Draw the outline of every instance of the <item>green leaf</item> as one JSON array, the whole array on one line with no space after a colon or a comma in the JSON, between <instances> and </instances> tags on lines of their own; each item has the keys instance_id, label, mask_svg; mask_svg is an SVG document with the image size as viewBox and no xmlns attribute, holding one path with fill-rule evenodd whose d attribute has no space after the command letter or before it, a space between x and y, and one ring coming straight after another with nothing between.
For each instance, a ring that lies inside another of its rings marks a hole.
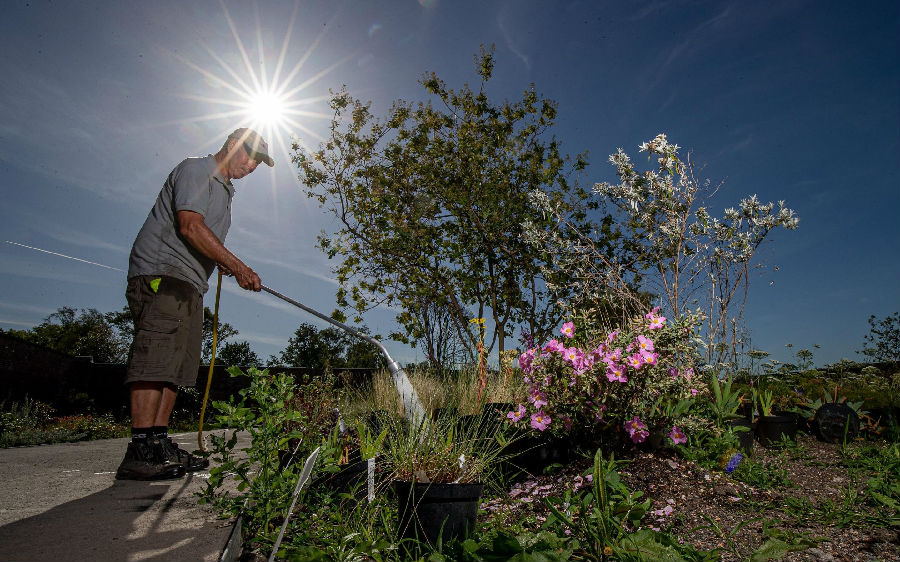
<instances>
[{"instance_id":1,"label":"green leaf","mask_svg":"<svg viewBox=\"0 0 900 562\"><path fill-rule=\"evenodd\" d=\"M775 538L770 538L761 546L750 555L750 562L765 562L771 560L783 560L788 552L796 550L803 550L803 547L798 548L788 544L782 540Z\"/></svg>"}]
</instances>

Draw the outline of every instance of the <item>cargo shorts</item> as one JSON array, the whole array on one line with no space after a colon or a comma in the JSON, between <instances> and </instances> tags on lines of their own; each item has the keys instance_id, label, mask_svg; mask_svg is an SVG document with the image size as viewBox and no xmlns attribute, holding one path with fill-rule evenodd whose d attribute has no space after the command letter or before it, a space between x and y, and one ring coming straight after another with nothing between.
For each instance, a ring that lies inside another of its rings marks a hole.
<instances>
[{"instance_id":1,"label":"cargo shorts","mask_svg":"<svg viewBox=\"0 0 900 562\"><path fill-rule=\"evenodd\" d=\"M202 295L189 283L175 278L163 276L137 276L129 279L125 296L135 325L134 339L130 351L125 384L140 381L155 381L171 383L177 386L196 386L201 356L203 313Z\"/></svg>"}]
</instances>

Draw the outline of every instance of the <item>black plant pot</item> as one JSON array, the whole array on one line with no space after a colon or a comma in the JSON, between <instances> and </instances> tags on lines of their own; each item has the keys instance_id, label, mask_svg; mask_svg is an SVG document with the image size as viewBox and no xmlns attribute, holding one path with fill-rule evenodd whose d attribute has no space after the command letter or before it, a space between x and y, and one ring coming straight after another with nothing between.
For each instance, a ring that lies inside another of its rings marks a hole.
<instances>
[{"instance_id":1,"label":"black plant pot","mask_svg":"<svg viewBox=\"0 0 900 562\"><path fill-rule=\"evenodd\" d=\"M796 414L788 412L777 412L770 416L760 416L756 429L759 442L764 446L768 446L782 440L785 436L795 441L798 426Z\"/></svg>"},{"instance_id":2,"label":"black plant pot","mask_svg":"<svg viewBox=\"0 0 900 562\"><path fill-rule=\"evenodd\" d=\"M821 440L832 443L840 443L844 441L846 432L846 440L852 440L858 435L860 426L859 418L856 412L846 404L840 403L828 403L823 405L816 411L814 422L817 435Z\"/></svg>"},{"instance_id":3,"label":"black plant pot","mask_svg":"<svg viewBox=\"0 0 900 562\"><path fill-rule=\"evenodd\" d=\"M741 450L748 455L752 454L754 445L754 428L755 424L751 423L749 419L745 418L741 418L728 421L738 439ZM738 430L738 428L744 428L747 430Z\"/></svg>"},{"instance_id":4,"label":"black plant pot","mask_svg":"<svg viewBox=\"0 0 900 562\"><path fill-rule=\"evenodd\" d=\"M571 447L568 439L545 436L531 436L516 440L502 451L501 455L507 458L501 465L501 470L508 475L520 471L524 471L532 475L541 475L545 468L553 464L565 464L571 459Z\"/></svg>"},{"instance_id":5,"label":"black plant pot","mask_svg":"<svg viewBox=\"0 0 900 562\"><path fill-rule=\"evenodd\" d=\"M395 481L394 487L398 503L398 534L401 539L413 539L435 545L440 535L443 544L455 539L461 540L473 532L484 484L424 483Z\"/></svg>"}]
</instances>

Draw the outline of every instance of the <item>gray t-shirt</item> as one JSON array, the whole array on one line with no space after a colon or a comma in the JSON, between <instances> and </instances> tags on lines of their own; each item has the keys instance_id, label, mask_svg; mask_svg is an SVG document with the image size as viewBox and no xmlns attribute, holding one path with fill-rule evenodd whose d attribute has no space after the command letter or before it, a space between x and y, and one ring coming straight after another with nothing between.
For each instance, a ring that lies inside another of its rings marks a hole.
<instances>
[{"instance_id":1,"label":"gray t-shirt","mask_svg":"<svg viewBox=\"0 0 900 562\"><path fill-rule=\"evenodd\" d=\"M170 173L155 203L134 242L129 259L128 278L140 275L169 276L189 282L203 295L208 289L208 280L215 266L214 262L195 249L178 231L176 216L178 211L185 210L196 212L203 216L206 225L223 244L231 223L231 201L234 195L234 186L220 174L214 156L185 159Z\"/></svg>"}]
</instances>

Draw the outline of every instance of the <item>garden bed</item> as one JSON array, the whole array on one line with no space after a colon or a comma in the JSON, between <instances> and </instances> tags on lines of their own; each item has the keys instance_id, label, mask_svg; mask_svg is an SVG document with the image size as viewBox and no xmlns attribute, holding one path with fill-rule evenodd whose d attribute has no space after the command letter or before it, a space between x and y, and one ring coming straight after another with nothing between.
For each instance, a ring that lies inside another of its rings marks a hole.
<instances>
[{"instance_id":1,"label":"garden bed","mask_svg":"<svg viewBox=\"0 0 900 562\"><path fill-rule=\"evenodd\" d=\"M785 561L884 561L900 559L900 534L898 528L878 519L887 517L866 503L863 491L869 478L880 478L898 485L900 474L880 474L878 462L872 460L870 447L887 445L862 442L851 445L842 453L841 445L821 442L808 435L799 435L796 445L769 449L757 446L749 460L763 466L746 475L727 474L720 470L708 470L691 461L684 461L671 451L653 453L636 451L624 457L626 464L618 471L624 483L633 490L641 491L654 500L653 510L660 513L646 517L644 523L669 532L700 550L722 549L722 561L745 560L769 538L776 537L801 550L787 553ZM543 498L560 497L567 491L585 484L580 478L590 467L590 459L580 459L554 474L535 477L513 485L508 496L491 498L483 503L480 521L486 527L537 530L551 513Z\"/></svg>"}]
</instances>

